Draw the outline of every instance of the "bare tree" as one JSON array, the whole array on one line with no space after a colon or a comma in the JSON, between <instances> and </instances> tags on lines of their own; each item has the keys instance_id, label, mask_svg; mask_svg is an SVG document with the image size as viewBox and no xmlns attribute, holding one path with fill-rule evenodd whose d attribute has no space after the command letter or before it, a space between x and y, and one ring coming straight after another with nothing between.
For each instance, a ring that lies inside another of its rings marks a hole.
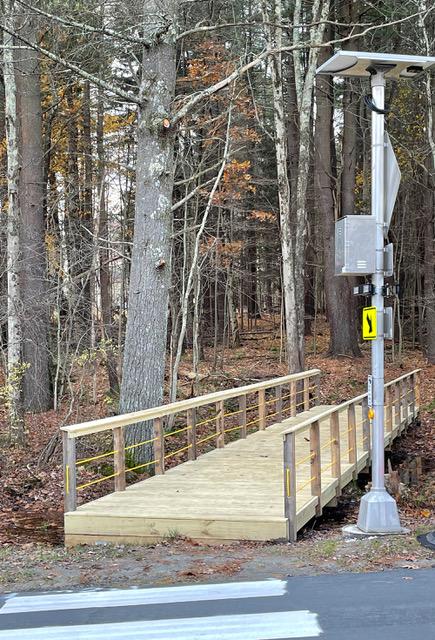
<instances>
[{"instance_id":1,"label":"bare tree","mask_svg":"<svg viewBox=\"0 0 435 640\"><path fill-rule=\"evenodd\" d=\"M19 183L20 187L19 199L21 216L20 225L21 259L21 291L23 344L22 349L23 361L27 366L23 379L23 401L25 410L36 411L46 411L51 407L50 374L49 368L50 356L48 335L49 325L49 302L47 296L44 205L45 194L43 156L42 125L42 115L38 53L33 49L18 49L16 59L20 133L20 150L21 166ZM37 42L37 22L34 14L20 14L19 31L32 42Z\"/></svg>"},{"instance_id":2,"label":"bare tree","mask_svg":"<svg viewBox=\"0 0 435 640\"><path fill-rule=\"evenodd\" d=\"M4 25L8 30L3 30L3 65L5 92L5 108L7 160L8 206L7 231L7 268L8 302L7 310L8 324L7 400L11 441L17 444L23 444L25 437L24 423L22 416L21 381L24 371L21 357L22 337L21 314L20 279L19 267L20 261L20 239L19 235L20 213L18 194L19 170L18 142L17 103L17 91L14 58L14 38L10 35L14 30L13 3L8 0L4 0L3 5L4 13L3 17Z\"/></svg>"}]
</instances>

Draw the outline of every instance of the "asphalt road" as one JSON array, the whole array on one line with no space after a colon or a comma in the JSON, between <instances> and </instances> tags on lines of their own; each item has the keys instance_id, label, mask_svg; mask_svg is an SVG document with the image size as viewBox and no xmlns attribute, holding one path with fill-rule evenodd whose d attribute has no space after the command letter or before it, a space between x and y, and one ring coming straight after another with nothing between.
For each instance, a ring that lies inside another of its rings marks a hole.
<instances>
[{"instance_id":1,"label":"asphalt road","mask_svg":"<svg viewBox=\"0 0 435 640\"><path fill-rule=\"evenodd\" d=\"M0 597L0 640L279 640L309 638L332 640L435 640L435 569L410 571L405 570L363 574L346 574L291 578L285 581L276 580L125 590L7 594Z\"/></svg>"}]
</instances>

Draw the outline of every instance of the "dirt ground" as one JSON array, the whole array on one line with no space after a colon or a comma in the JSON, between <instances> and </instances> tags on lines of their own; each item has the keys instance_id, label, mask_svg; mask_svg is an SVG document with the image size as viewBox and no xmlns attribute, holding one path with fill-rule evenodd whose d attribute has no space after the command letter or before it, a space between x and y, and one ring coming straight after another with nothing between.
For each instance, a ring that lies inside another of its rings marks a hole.
<instances>
[{"instance_id":1,"label":"dirt ground","mask_svg":"<svg viewBox=\"0 0 435 640\"><path fill-rule=\"evenodd\" d=\"M40 464L39 454L54 438L64 417L62 411L27 417L28 443L26 449L12 449L0 445L0 588L1 592L100 587L117 587L231 580L246 580L349 571L376 571L397 568L419 568L435 566L435 552L421 546L415 536L435 528L435 366L430 366L419 352L408 350L399 358L386 350L386 379L390 380L416 368L422 368L421 424L415 425L394 444L391 456L394 468L403 468L418 457L422 461L423 475L406 492L399 504L401 523L412 531L409 535L381 539L347 540L342 538L341 526L356 521L359 500L368 478L361 478L359 484L349 488L336 509L326 509L323 517L311 522L300 535L297 544L238 543L230 545L208 546L187 540L171 539L157 545L145 547L125 546L113 547L101 545L64 550L63 543L62 468L59 442L54 448L48 464ZM226 351L219 370L215 371L205 361L201 366L200 394L285 374L286 367L279 354L279 330L268 333L260 326L261 333L246 336L242 347ZM315 339L307 338L307 368L321 368L321 403L339 403L363 392L370 366L368 348L363 346L363 358L326 358L327 333L321 325ZM84 383L78 394L80 402L69 421L77 422L107 414L104 379L100 381L98 403L86 402L86 376L76 376ZM191 363L187 352L180 373L180 398L192 395ZM0 408L0 444L7 425ZM87 500L99 494L88 494Z\"/></svg>"},{"instance_id":2,"label":"dirt ground","mask_svg":"<svg viewBox=\"0 0 435 640\"><path fill-rule=\"evenodd\" d=\"M170 541L150 547L121 546L117 547L104 546L84 547L68 550L63 547L29 543L20 547L4 546L0 549L0 591L5 592L83 588L118 588L198 582L218 582L230 580L256 580L328 573L378 571L397 568L412 569L435 567L435 552L420 546L414 535L356 540L345 540L338 531L324 535L315 533L294 544L270 544L240 543L229 546L205 546L182 540Z\"/></svg>"}]
</instances>

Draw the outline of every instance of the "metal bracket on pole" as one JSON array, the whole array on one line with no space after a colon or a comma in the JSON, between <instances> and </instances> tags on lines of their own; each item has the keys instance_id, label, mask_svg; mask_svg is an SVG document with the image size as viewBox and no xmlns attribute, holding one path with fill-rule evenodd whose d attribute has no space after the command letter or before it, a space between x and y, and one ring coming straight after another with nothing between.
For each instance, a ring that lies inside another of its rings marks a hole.
<instances>
[{"instance_id":1,"label":"metal bracket on pole","mask_svg":"<svg viewBox=\"0 0 435 640\"><path fill-rule=\"evenodd\" d=\"M389 277L393 276L394 272L393 246L393 244L391 243L384 247L384 276Z\"/></svg>"},{"instance_id":2,"label":"metal bracket on pole","mask_svg":"<svg viewBox=\"0 0 435 640\"><path fill-rule=\"evenodd\" d=\"M389 340L393 340L393 307L388 307L384 309L384 338Z\"/></svg>"},{"instance_id":3,"label":"metal bracket on pole","mask_svg":"<svg viewBox=\"0 0 435 640\"><path fill-rule=\"evenodd\" d=\"M396 284L388 285L384 285L382 293L384 297L400 297L400 286L397 282Z\"/></svg>"},{"instance_id":4,"label":"metal bracket on pole","mask_svg":"<svg viewBox=\"0 0 435 640\"><path fill-rule=\"evenodd\" d=\"M368 283L366 284L360 285L353 287L353 295L372 296L374 293L374 288L372 283Z\"/></svg>"}]
</instances>

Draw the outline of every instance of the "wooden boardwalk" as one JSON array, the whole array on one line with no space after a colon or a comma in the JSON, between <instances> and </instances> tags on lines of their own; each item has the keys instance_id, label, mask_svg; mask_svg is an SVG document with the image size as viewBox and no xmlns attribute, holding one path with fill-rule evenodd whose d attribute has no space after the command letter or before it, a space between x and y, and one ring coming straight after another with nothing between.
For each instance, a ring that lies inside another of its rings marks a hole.
<instances>
[{"instance_id":1,"label":"wooden boardwalk","mask_svg":"<svg viewBox=\"0 0 435 640\"><path fill-rule=\"evenodd\" d=\"M237 440L215 449L157 475L68 511L65 515L65 538L68 545L101 541L120 543L147 543L181 535L198 540L215 541L295 539L298 530L339 495L341 491L370 461L370 429L367 414L366 396L360 396L339 406L317 405ZM385 440L386 447L414 420L418 412L418 373L413 373L389 384L386 389Z\"/></svg>"}]
</instances>

